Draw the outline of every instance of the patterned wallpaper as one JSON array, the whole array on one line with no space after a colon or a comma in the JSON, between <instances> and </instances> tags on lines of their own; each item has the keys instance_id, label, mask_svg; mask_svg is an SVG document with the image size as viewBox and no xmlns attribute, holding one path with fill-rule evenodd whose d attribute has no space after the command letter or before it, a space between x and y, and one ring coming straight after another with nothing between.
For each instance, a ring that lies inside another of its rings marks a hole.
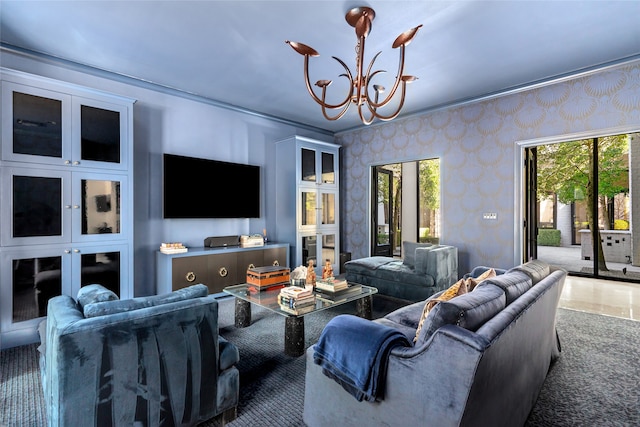
<instances>
[{"instance_id":1,"label":"patterned wallpaper","mask_svg":"<svg viewBox=\"0 0 640 427\"><path fill-rule=\"evenodd\" d=\"M516 251L515 226L516 172L514 162L519 149L516 142L632 125L640 130L640 61L582 77L466 105L442 110L339 134L335 141L343 146L341 180L343 191L341 218L343 230L343 251L351 252L353 259L369 256L369 229L368 209L370 169L372 165L427 158L440 157L442 190L441 201L441 243L459 247L459 275L478 265L509 267L513 265ZM498 212L496 222L482 219L482 212Z\"/></svg>"}]
</instances>

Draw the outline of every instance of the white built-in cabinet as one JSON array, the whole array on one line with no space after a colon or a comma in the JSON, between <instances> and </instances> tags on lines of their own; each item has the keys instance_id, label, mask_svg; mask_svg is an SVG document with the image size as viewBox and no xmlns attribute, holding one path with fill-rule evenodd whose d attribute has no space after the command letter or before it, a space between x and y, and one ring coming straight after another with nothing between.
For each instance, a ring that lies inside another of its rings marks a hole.
<instances>
[{"instance_id":1,"label":"white built-in cabinet","mask_svg":"<svg viewBox=\"0 0 640 427\"><path fill-rule=\"evenodd\" d=\"M292 268L302 265L307 266L310 259L314 261L317 275L321 275L322 267L328 259L337 275L339 268L340 235L339 230L339 145L298 136L294 136L276 143L276 230L275 241L289 243L291 250L290 256Z\"/></svg>"},{"instance_id":2,"label":"white built-in cabinet","mask_svg":"<svg viewBox=\"0 0 640 427\"><path fill-rule=\"evenodd\" d=\"M133 183L132 164L133 142L133 99L33 75L2 68L0 72L1 91L0 216L0 347L4 348L37 341L37 326L46 315L47 303L51 297L63 294L75 296L81 287L93 283L100 283L123 298L133 298Z\"/></svg>"}]
</instances>

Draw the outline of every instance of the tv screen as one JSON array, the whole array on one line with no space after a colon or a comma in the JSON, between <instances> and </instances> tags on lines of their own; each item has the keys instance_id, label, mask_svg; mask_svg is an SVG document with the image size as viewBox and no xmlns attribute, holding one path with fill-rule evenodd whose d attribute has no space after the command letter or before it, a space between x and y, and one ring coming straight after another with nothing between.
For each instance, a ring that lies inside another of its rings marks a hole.
<instances>
[{"instance_id":1,"label":"tv screen","mask_svg":"<svg viewBox=\"0 0 640 427\"><path fill-rule=\"evenodd\" d=\"M163 158L163 218L260 218L260 167L258 166L182 156L164 153Z\"/></svg>"}]
</instances>

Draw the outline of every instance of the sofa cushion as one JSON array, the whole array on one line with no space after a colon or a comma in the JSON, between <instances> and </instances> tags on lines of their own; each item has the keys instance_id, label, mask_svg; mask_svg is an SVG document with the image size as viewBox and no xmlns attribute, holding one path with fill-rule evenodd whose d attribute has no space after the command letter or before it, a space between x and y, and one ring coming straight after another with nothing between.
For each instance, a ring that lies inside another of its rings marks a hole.
<instances>
[{"instance_id":1,"label":"sofa cushion","mask_svg":"<svg viewBox=\"0 0 640 427\"><path fill-rule=\"evenodd\" d=\"M456 297L472 291L478 284L491 277L495 277L496 274L494 269L489 269L485 271L477 278L471 277L461 279L446 290L428 299L424 305L413 342L417 342L422 328L426 318L431 310L439 303L444 301L448 301Z\"/></svg>"},{"instance_id":2,"label":"sofa cushion","mask_svg":"<svg viewBox=\"0 0 640 427\"><path fill-rule=\"evenodd\" d=\"M368 272L377 278L392 282L398 282L403 285L407 284L421 286L433 286L434 282L433 278L424 274L416 274L415 269L410 267L400 260L395 260L379 267L375 272Z\"/></svg>"},{"instance_id":3,"label":"sofa cushion","mask_svg":"<svg viewBox=\"0 0 640 427\"><path fill-rule=\"evenodd\" d=\"M437 329L446 324L455 324L468 330L475 331L483 324L503 309L506 305L504 291L500 288L496 286L483 286L477 288L473 291L447 301L443 301L437 304L428 314L418 335L420 341L426 341Z\"/></svg>"},{"instance_id":4,"label":"sofa cushion","mask_svg":"<svg viewBox=\"0 0 640 427\"><path fill-rule=\"evenodd\" d=\"M415 253L416 248L426 248L432 246L431 244L427 243L422 243L403 241L402 245L403 263L408 266L414 268L416 260Z\"/></svg>"},{"instance_id":5,"label":"sofa cushion","mask_svg":"<svg viewBox=\"0 0 640 427\"><path fill-rule=\"evenodd\" d=\"M532 260L520 265L512 268L507 272L516 271L520 271L528 275L532 280L532 284L534 285L544 278L550 274L550 268L549 264L539 260Z\"/></svg>"},{"instance_id":6,"label":"sofa cushion","mask_svg":"<svg viewBox=\"0 0 640 427\"><path fill-rule=\"evenodd\" d=\"M488 279L478 285L478 287L490 285L494 285L500 287L505 293L506 305L508 305L532 287L532 281L530 277L521 271L514 270L508 273Z\"/></svg>"},{"instance_id":7,"label":"sofa cushion","mask_svg":"<svg viewBox=\"0 0 640 427\"><path fill-rule=\"evenodd\" d=\"M81 287L78 293L76 299L81 311L86 305L99 302L114 301L119 299L115 293L101 285L97 284L92 284Z\"/></svg>"},{"instance_id":8,"label":"sofa cushion","mask_svg":"<svg viewBox=\"0 0 640 427\"><path fill-rule=\"evenodd\" d=\"M208 289L206 285L201 284L197 284L166 294L122 300L98 302L89 304L84 307L84 314L85 318L100 316L131 311L143 308L161 305L194 298L203 297L208 295Z\"/></svg>"},{"instance_id":9,"label":"sofa cushion","mask_svg":"<svg viewBox=\"0 0 640 427\"><path fill-rule=\"evenodd\" d=\"M382 266L395 261L393 258L389 257L377 256L372 257L368 257L352 260L345 263L345 269L347 269L351 272L358 274L366 274L372 271L377 269Z\"/></svg>"}]
</instances>

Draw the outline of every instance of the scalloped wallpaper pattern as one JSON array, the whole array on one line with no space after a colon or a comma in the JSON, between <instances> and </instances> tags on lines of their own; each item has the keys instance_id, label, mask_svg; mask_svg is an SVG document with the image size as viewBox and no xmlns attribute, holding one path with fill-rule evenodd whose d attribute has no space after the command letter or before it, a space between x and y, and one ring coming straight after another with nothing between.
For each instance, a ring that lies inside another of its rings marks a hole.
<instances>
[{"instance_id":1,"label":"scalloped wallpaper pattern","mask_svg":"<svg viewBox=\"0 0 640 427\"><path fill-rule=\"evenodd\" d=\"M586 131L636 125L640 130L640 61L583 77L496 98L407 118L340 134L336 138L336 142L343 146L341 182L343 186L341 219L343 230L343 251L352 252L352 259L368 256L368 216L369 170L372 165L426 158L441 158L442 205L441 242L459 247L459 275L478 265L509 267L513 265L515 246L514 236L515 168L516 142ZM498 221L482 220L482 212L498 212Z\"/></svg>"}]
</instances>

